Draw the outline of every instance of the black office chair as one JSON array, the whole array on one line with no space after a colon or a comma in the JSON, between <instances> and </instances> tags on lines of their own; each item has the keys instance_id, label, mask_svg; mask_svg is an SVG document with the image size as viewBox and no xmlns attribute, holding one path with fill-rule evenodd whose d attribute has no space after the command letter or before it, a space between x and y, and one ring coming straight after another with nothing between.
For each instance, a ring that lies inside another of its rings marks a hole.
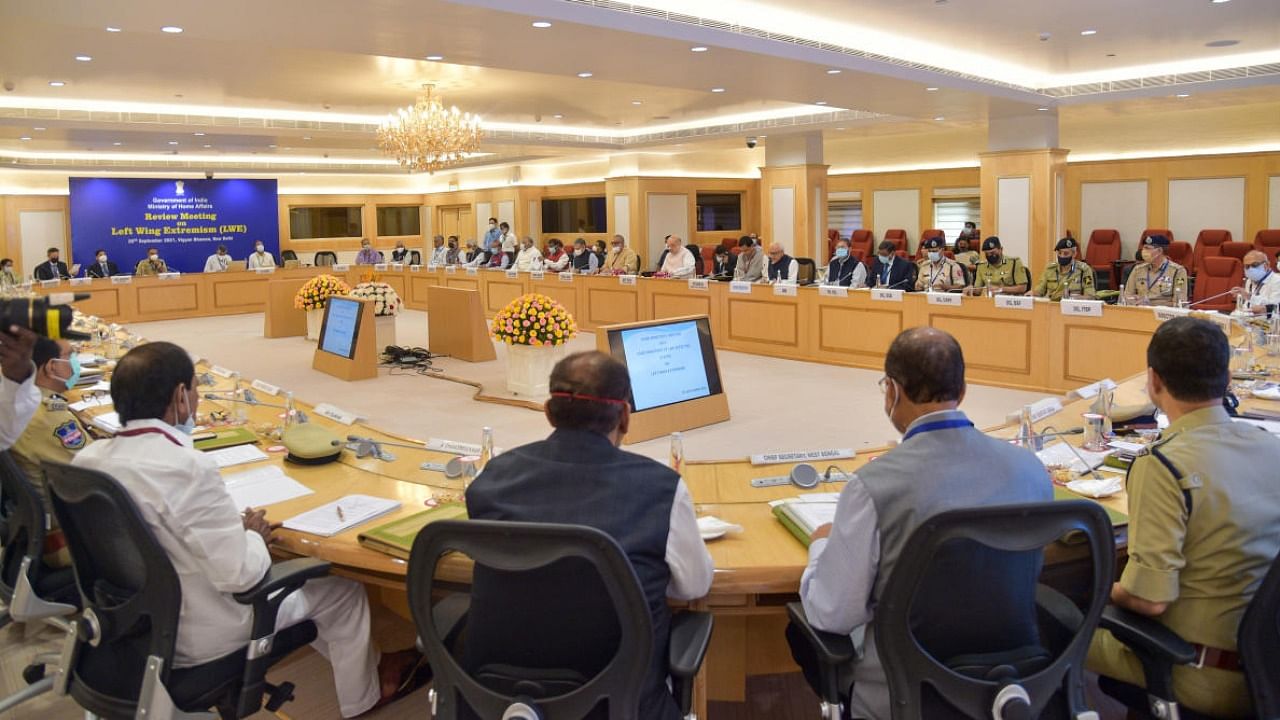
<instances>
[{"instance_id":1,"label":"black office chair","mask_svg":"<svg viewBox=\"0 0 1280 720\"><path fill-rule=\"evenodd\" d=\"M1172 675L1174 666L1194 663L1198 657L1194 647L1158 621L1110 605L1103 614L1101 625L1134 652L1143 666L1145 689L1107 677L1100 678L1101 689L1127 706L1140 717L1159 718L1179 717L1183 720L1199 720L1207 716L1178 705L1174 696ZM1238 651L1253 701L1256 717L1265 720L1280 718L1280 555L1274 561L1244 614L1237 635Z\"/></svg>"},{"instance_id":2,"label":"black office chair","mask_svg":"<svg viewBox=\"0 0 1280 720\"><path fill-rule=\"evenodd\" d=\"M411 250L409 254L409 265L420 265L422 264L420 251L416 250Z\"/></svg>"},{"instance_id":3,"label":"black office chair","mask_svg":"<svg viewBox=\"0 0 1280 720\"><path fill-rule=\"evenodd\" d=\"M337 258L336 253L329 251L319 251L315 253L313 264L318 267L324 267L331 266L337 263Z\"/></svg>"},{"instance_id":4,"label":"black office chair","mask_svg":"<svg viewBox=\"0 0 1280 720\"><path fill-rule=\"evenodd\" d=\"M1115 545L1110 520L1100 506L1090 501L1062 501L1045 503L957 510L939 514L918 527L908 540L877 603L874 624L877 650L888 680L894 720L950 718L1001 718L1078 717L1085 711L1083 666L1089 643L1110 591ZM1088 544L1093 565L1087 608L1082 612L1072 601L1044 585L1036 587L1035 609L1015 606L997 591L1011 573L1029 579L1039 575L1043 548L1063 538ZM815 630L808 622L800 603L788 604L791 621L818 656L823 718L840 718L845 689L840 687L840 669L856 656L849 637ZM991 647L993 639L1021 634L1025 639L1011 647ZM928 649L944 650L941 660ZM935 569L950 568L944 579Z\"/></svg>"},{"instance_id":5,"label":"black office chair","mask_svg":"<svg viewBox=\"0 0 1280 720\"><path fill-rule=\"evenodd\" d=\"M296 252L292 250L283 250L281 254L282 261L297 261L298 259Z\"/></svg>"},{"instance_id":6,"label":"black office chair","mask_svg":"<svg viewBox=\"0 0 1280 720\"><path fill-rule=\"evenodd\" d=\"M796 258L798 269L798 275L797 282L801 285L809 285L814 283L817 275L816 263L813 259L807 258Z\"/></svg>"},{"instance_id":7,"label":"black office chair","mask_svg":"<svg viewBox=\"0 0 1280 720\"><path fill-rule=\"evenodd\" d=\"M252 638L244 648L207 663L187 668L173 668L182 591L173 565L126 491L112 477L94 470L48 462L44 466L54 512L67 538L84 612L66 636L55 692L69 694L84 710L106 719L145 718L149 720L212 718L208 708L215 708L223 720L256 714L267 695L266 708L273 712L292 698L293 684L269 685L264 678L270 666L317 637L314 623L307 621L276 632L275 621L282 600L310 579L327 576L330 564L309 558L275 564L255 588L233 595L238 602L253 605Z\"/></svg>"},{"instance_id":8,"label":"black office chair","mask_svg":"<svg viewBox=\"0 0 1280 720\"><path fill-rule=\"evenodd\" d=\"M42 622L66 632L70 625L63 619L78 611L78 596L71 568L58 569L47 567L43 560L47 531L47 515L39 492L13 460L8 451L0 452L0 628L14 622ZM59 656L39 654L22 672L28 686L5 698L0 698L0 714L53 689L53 678L44 676L46 667L57 663Z\"/></svg>"},{"instance_id":9,"label":"black office chair","mask_svg":"<svg viewBox=\"0 0 1280 720\"><path fill-rule=\"evenodd\" d=\"M569 525L468 520L435 522L426 526L415 539L408 567L409 602L422 647L434 672L434 686L430 694L435 719L446 720L474 717L514 720L575 720L586 717L635 720L653 652L652 617L630 561L612 538L593 528ZM519 618L528 613L529 591L537 587L553 595L564 613L540 612L534 622L516 623L528 636L507 636L494 647L480 639L487 629L466 627L474 598L457 593L433 605L436 565L443 555L456 550L476 562L472 586L483 588L478 601L486 614L514 612ZM690 715L693 682L709 644L713 621L709 613L685 612L672 616L667 664L673 693L682 715ZM581 641L572 658L548 659L539 638L565 630L578 630ZM464 632L464 658L461 664L449 650ZM586 628L608 628L600 636Z\"/></svg>"}]
</instances>

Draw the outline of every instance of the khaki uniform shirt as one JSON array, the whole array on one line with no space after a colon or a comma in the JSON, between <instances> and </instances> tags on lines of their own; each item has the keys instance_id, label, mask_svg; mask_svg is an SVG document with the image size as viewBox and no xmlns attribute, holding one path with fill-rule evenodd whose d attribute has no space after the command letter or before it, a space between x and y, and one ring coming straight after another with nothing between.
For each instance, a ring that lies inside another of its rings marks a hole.
<instances>
[{"instance_id":1,"label":"khaki uniform shirt","mask_svg":"<svg viewBox=\"0 0 1280 720\"><path fill-rule=\"evenodd\" d=\"M616 252L611 247L602 266L602 270L611 272L617 270L621 270L628 274L635 274L639 272L639 258L635 251L625 246L621 250Z\"/></svg>"},{"instance_id":2,"label":"khaki uniform shirt","mask_svg":"<svg viewBox=\"0 0 1280 720\"><path fill-rule=\"evenodd\" d=\"M944 256L936 266L927 259L917 262L917 278L915 284L915 291L922 291L935 288L944 290L954 288L961 288L966 285L965 274L961 264Z\"/></svg>"},{"instance_id":3,"label":"khaki uniform shirt","mask_svg":"<svg viewBox=\"0 0 1280 720\"><path fill-rule=\"evenodd\" d=\"M955 257L955 261L969 268L975 269L982 259L980 253L972 250L954 253Z\"/></svg>"},{"instance_id":4,"label":"khaki uniform shirt","mask_svg":"<svg viewBox=\"0 0 1280 720\"><path fill-rule=\"evenodd\" d=\"M1162 264L1163 270L1145 262L1137 264L1130 274L1124 290L1126 295L1142 297L1146 296L1148 304L1156 306L1175 306L1175 291L1180 287L1183 298L1189 300L1187 271L1184 267L1166 258Z\"/></svg>"},{"instance_id":5,"label":"khaki uniform shirt","mask_svg":"<svg viewBox=\"0 0 1280 720\"><path fill-rule=\"evenodd\" d=\"M992 265L986 262L979 264L976 271L973 287L980 288L989 286L996 287L1006 287L1020 285L1026 283L1029 277L1021 260L1016 257L1005 256L1000 265Z\"/></svg>"},{"instance_id":6,"label":"khaki uniform shirt","mask_svg":"<svg viewBox=\"0 0 1280 720\"><path fill-rule=\"evenodd\" d=\"M1119 583L1132 594L1149 601L1169 603L1168 610L1156 619L1190 642L1235 651L1239 622L1280 547L1280 488L1276 481L1276 468L1280 467L1280 440L1260 428L1233 421L1220 405L1191 412L1170 425L1156 444L1134 461L1127 480L1130 518L1128 546L1129 560Z\"/></svg>"},{"instance_id":7,"label":"khaki uniform shirt","mask_svg":"<svg viewBox=\"0 0 1280 720\"><path fill-rule=\"evenodd\" d=\"M1056 261L1047 265L1034 289L1034 295L1047 297L1055 301L1063 299L1064 295L1082 295L1088 298L1095 298L1095 275L1092 267L1085 263L1076 261L1063 270Z\"/></svg>"},{"instance_id":8,"label":"khaki uniform shirt","mask_svg":"<svg viewBox=\"0 0 1280 720\"><path fill-rule=\"evenodd\" d=\"M136 265L135 274L138 276L152 276L168 271L166 262L162 259L153 262L145 258Z\"/></svg>"},{"instance_id":9,"label":"khaki uniform shirt","mask_svg":"<svg viewBox=\"0 0 1280 720\"><path fill-rule=\"evenodd\" d=\"M44 481L40 465L44 459L69 464L78 452L92 440L84 427L68 409L51 409L51 405L65 405L66 399L41 387L42 400L33 418L11 450L14 460L36 487L43 489Z\"/></svg>"}]
</instances>

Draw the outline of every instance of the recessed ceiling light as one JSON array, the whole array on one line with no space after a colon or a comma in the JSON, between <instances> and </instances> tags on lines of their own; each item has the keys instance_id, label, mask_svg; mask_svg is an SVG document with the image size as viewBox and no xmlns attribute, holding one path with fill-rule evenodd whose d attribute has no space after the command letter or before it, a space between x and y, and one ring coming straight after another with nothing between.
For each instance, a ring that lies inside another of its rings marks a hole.
<instances>
[{"instance_id":1,"label":"recessed ceiling light","mask_svg":"<svg viewBox=\"0 0 1280 720\"><path fill-rule=\"evenodd\" d=\"M710 92L715 93L723 93L726 91L725 88L719 87L714 87L716 88L711 88Z\"/></svg>"},{"instance_id":2,"label":"recessed ceiling light","mask_svg":"<svg viewBox=\"0 0 1280 720\"><path fill-rule=\"evenodd\" d=\"M824 106L827 105L827 101L823 100L819 100L821 101L815 101L813 104L820 106Z\"/></svg>"},{"instance_id":3,"label":"recessed ceiling light","mask_svg":"<svg viewBox=\"0 0 1280 720\"><path fill-rule=\"evenodd\" d=\"M937 92L940 88L931 86L925 88L926 92Z\"/></svg>"},{"instance_id":4,"label":"recessed ceiling light","mask_svg":"<svg viewBox=\"0 0 1280 720\"><path fill-rule=\"evenodd\" d=\"M937 116L933 118L936 121L944 121L946 117L942 116Z\"/></svg>"},{"instance_id":5,"label":"recessed ceiling light","mask_svg":"<svg viewBox=\"0 0 1280 720\"><path fill-rule=\"evenodd\" d=\"M1050 109L1047 107L1036 107L1037 111L1046 112Z\"/></svg>"},{"instance_id":6,"label":"recessed ceiling light","mask_svg":"<svg viewBox=\"0 0 1280 720\"><path fill-rule=\"evenodd\" d=\"M108 26L104 29L108 32L112 33L116 33L123 32L121 28L113 26Z\"/></svg>"},{"instance_id":7,"label":"recessed ceiling light","mask_svg":"<svg viewBox=\"0 0 1280 720\"><path fill-rule=\"evenodd\" d=\"M555 114L553 117L556 119L563 119L564 115L562 114Z\"/></svg>"},{"instance_id":8,"label":"recessed ceiling light","mask_svg":"<svg viewBox=\"0 0 1280 720\"><path fill-rule=\"evenodd\" d=\"M1089 36L1096 35L1098 31L1092 29L1088 29L1080 32L1081 36Z\"/></svg>"},{"instance_id":9,"label":"recessed ceiling light","mask_svg":"<svg viewBox=\"0 0 1280 720\"><path fill-rule=\"evenodd\" d=\"M690 48L690 52L699 53L707 52L708 48L705 46L694 46Z\"/></svg>"},{"instance_id":10,"label":"recessed ceiling light","mask_svg":"<svg viewBox=\"0 0 1280 720\"><path fill-rule=\"evenodd\" d=\"M312 137L310 136L305 136L302 138L304 141L308 141L312 140Z\"/></svg>"},{"instance_id":11,"label":"recessed ceiling light","mask_svg":"<svg viewBox=\"0 0 1280 720\"><path fill-rule=\"evenodd\" d=\"M847 129L844 127L836 127L838 128L834 128L838 131L843 131Z\"/></svg>"},{"instance_id":12,"label":"recessed ceiling light","mask_svg":"<svg viewBox=\"0 0 1280 720\"><path fill-rule=\"evenodd\" d=\"M121 146L124 144L121 142L117 141L112 143L113 146Z\"/></svg>"},{"instance_id":13,"label":"recessed ceiling light","mask_svg":"<svg viewBox=\"0 0 1280 720\"><path fill-rule=\"evenodd\" d=\"M213 146L210 144L203 144L202 148L210 148Z\"/></svg>"},{"instance_id":14,"label":"recessed ceiling light","mask_svg":"<svg viewBox=\"0 0 1280 720\"><path fill-rule=\"evenodd\" d=\"M440 61L444 59L442 55L432 54L434 55L428 55L424 58L428 61Z\"/></svg>"},{"instance_id":15,"label":"recessed ceiling light","mask_svg":"<svg viewBox=\"0 0 1280 720\"><path fill-rule=\"evenodd\" d=\"M49 86L57 88L63 87L66 85L65 81L49 81Z\"/></svg>"},{"instance_id":16,"label":"recessed ceiling light","mask_svg":"<svg viewBox=\"0 0 1280 720\"><path fill-rule=\"evenodd\" d=\"M269 144L268 147L271 148L277 148L277 145L275 144Z\"/></svg>"},{"instance_id":17,"label":"recessed ceiling light","mask_svg":"<svg viewBox=\"0 0 1280 720\"><path fill-rule=\"evenodd\" d=\"M34 132L35 131L44 131L47 129L44 127L33 127Z\"/></svg>"},{"instance_id":18,"label":"recessed ceiling light","mask_svg":"<svg viewBox=\"0 0 1280 720\"><path fill-rule=\"evenodd\" d=\"M1229 0L1211 0L1212 5L1213 4L1221 4L1231 1Z\"/></svg>"},{"instance_id":19,"label":"recessed ceiling light","mask_svg":"<svg viewBox=\"0 0 1280 720\"><path fill-rule=\"evenodd\" d=\"M585 79L593 77L593 73L585 71L577 73L577 77Z\"/></svg>"},{"instance_id":20,"label":"recessed ceiling light","mask_svg":"<svg viewBox=\"0 0 1280 720\"><path fill-rule=\"evenodd\" d=\"M547 21L535 21L531 23L532 27L542 29L548 28L552 26L552 23Z\"/></svg>"},{"instance_id":21,"label":"recessed ceiling light","mask_svg":"<svg viewBox=\"0 0 1280 720\"><path fill-rule=\"evenodd\" d=\"M1180 98L1186 98L1190 97L1190 93L1179 93L1175 95L1175 97Z\"/></svg>"},{"instance_id":22,"label":"recessed ceiling light","mask_svg":"<svg viewBox=\"0 0 1280 720\"><path fill-rule=\"evenodd\" d=\"M177 145L180 143L179 142L175 140L172 140L167 142L170 145Z\"/></svg>"},{"instance_id":23,"label":"recessed ceiling light","mask_svg":"<svg viewBox=\"0 0 1280 720\"><path fill-rule=\"evenodd\" d=\"M1239 44L1240 40L1226 39L1217 40L1206 43L1206 47L1216 48L1233 46Z\"/></svg>"},{"instance_id":24,"label":"recessed ceiling light","mask_svg":"<svg viewBox=\"0 0 1280 720\"><path fill-rule=\"evenodd\" d=\"M642 105L642 101L638 100L634 100L630 103L634 106L638 106Z\"/></svg>"},{"instance_id":25,"label":"recessed ceiling light","mask_svg":"<svg viewBox=\"0 0 1280 720\"><path fill-rule=\"evenodd\" d=\"M82 62L88 62L92 61L92 57L87 55L75 55L75 60Z\"/></svg>"},{"instance_id":26,"label":"recessed ceiling light","mask_svg":"<svg viewBox=\"0 0 1280 720\"><path fill-rule=\"evenodd\" d=\"M196 136L205 136L205 133L203 132L194 132L193 135Z\"/></svg>"},{"instance_id":27,"label":"recessed ceiling light","mask_svg":"<svg viewBox=\"0 0 1280 720\"><path fill-rule=\"evenodd\" d=\"M19 139L22 141L30 141L32 138L29 136L21 136Z\"/></svg>"},{"instance_id":28,"label":"recessed ceiling light","mask_svg":"<svg viewBox=\"0 0 1280 720\"><path fill-rule=\"evenodd\" d=\"M173 34L179 34L183 32L183 28L178 26L163 26L161 29L162 32Z\"/></svg>"},{"instance_id":29,"label":"recessed ceiling light","mask_svg":"<svg viewBox=\"0 0 1280 720\"><path fill-rule=\"evenodd\" d=\"M833 68L826 70L826 74L830 75L834 75L841 74L842 70Z\"/></svg>"}]
</instances>

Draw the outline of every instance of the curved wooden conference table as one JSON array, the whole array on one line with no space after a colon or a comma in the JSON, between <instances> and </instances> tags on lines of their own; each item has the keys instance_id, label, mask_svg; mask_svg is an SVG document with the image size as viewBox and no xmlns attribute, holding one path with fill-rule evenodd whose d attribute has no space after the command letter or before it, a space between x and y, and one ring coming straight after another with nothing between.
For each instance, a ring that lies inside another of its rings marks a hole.
<instances>
[{"instance_id":1,"label":"curved wooden conference table","mask_svg":"<svg viewBox=\"0 0 1280 720\"><path fill-rule=\"evenodd\" d=\"M890 340L902 328L929 323L959 337L966 353L969 382L1038 389L1054 396L1105 377L1122 378L1116 400L1121 405L1145 401L1143 370L1146 342L1159 321L1151 309L1107 307L1101 317L1066 317L1056 304L1037 302L1031 310L997 309L989 298L965 298L961 307L937 306L921 295L908 295L900 301L873 301L865 291L832 298L804 287L793 296L776 295L770 286L754 286L749 294L730 293L723 282L701 289L683 281L639 279L632 285L611 277L510 277L503 272L449 273L424 269L382 271L379 278L400 288L411 307L423 307L428 285L472 286L483 295L490 314L521 292L538 289L565 303L586 329L616 322L708 312L718 347L824 363L879 367ZM784 603L794 598L807 557L805 549L773 517L768 501L804 493L794 487L753 488L750 479L785 474L790 465L753 466L743 457L687 464L685 476L699 513L742 525L744 531L708 543L717 570L709 596L694 604L716 613L717 626L698 697L701 708L709 700L743 700L747 676L794 670L782 633L786 621ZM267 283L283 280L300 284L317 272L302 268L270 274L185 275L172 279L140 278L125 286L101 280L92 283L93 298L77 303L82 311L120 322L264 310ZM279 452L266 462L280 464L290 476L314 490L314 494L270 506L269 517L276 522L354 492L401 500L402 508L379 523L420 511L428 498L459 496L462 482L419 467L424 461L443 462L451 456L426 450L387 447L398 458L392 463L345 453L339 462L322 466L285 465ZM332 561L335 573L364 582L385 606L406 616L405 561L361 547L356 538L367 525L328 539L283 530L275 547L281 555L304 555ZM1062 410L1038 422L1037 427L1076 428L1089 402L1065 396ZM396 441L411 440L360 424L349 427L311 413L312 421L328 426L341 436L356 434ZM279 409L254 407L248 409L250 424L280 423ZM878 448L833 464L852 471L889 448ZM1066 546L1048 551L1048 566L1069 565L1076 555ZM1128 506L1124 493L1101 502L1123 512ZM997 436L1012 437L1016 428L1008 424L987 429ZM230 380L215 377L218 386L201 388L202 392L231 389ZM803 440L788 440L789 447L761 451L804 448ZM201 412L218 408L219 402L204 400ZM349 280L360 281L360 270L349 270ZM839 483L812 491L839 491ZM860 431L850 415L850 436Z\"/></svg>"}]
</instances>

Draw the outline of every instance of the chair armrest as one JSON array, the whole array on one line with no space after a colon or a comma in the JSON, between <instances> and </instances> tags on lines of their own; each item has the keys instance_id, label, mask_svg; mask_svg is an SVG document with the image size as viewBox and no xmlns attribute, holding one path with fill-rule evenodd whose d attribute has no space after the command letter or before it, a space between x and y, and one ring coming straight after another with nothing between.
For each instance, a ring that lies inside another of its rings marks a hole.
<instances>
[{"instance_id":1,"label":"chair armrest","mask_svg":"<svg viewBox=\"0 0 1280 720\"><path fill-rule=\"evenodd\" d=\"M822 700L833 705L840 703L842 692L840 677L840 668L856 659L856 650L852 641L848 635L841 635L818 630L810 624L801 603L792 601L786 605L791 624L810 647L818 663L818 671L820 687L816 689Z\"/></svg>"},{"instance_id":2,"label":"chair armrest","mask_svg":"<svg viewBox=\"0 0 1280 720\"><path fill-rule=\"evenodd\" d=\"M467 593L458 593L446 597L432 607L432 617L437 632L446 648L452 648L465 625L469 611L471 599ZM419 640L419 650L423 649Z\"/></svg>"},{"instance_id":3,"label":"chair armrest","mask_svg":"<svg viewBox=\"0 0 1280 720\"><path fill-rule=\"evenodd\" d=\"M1109 604L1102 612L1100 628L1107 630L1118 640L1130 648L1142 663L1147 691L1151 695L1169 701L1174 701L1172 685L1172 667L1176 664L1182 665L1189 664L1195 660L1196 652L1190 644L1164 625L1152 619Z\"/></svg>"},{"instance_id":4,"label":"chair armrest","mask_svg":"<svg viewBox=\"0 0 1280 720\"><path fill-rule=\"evenodd\" d=\"M1052 588L1039 583L1036 588L1036 604L1039 611L1059 625L1061 629L1073 634L1079 629L1084 620L1084 615L1075 604L1063 594Z\"/></svg>"},{"instance_id":5,"label":"chair armrest","mask_svg":"<svg viewBox=\"0 0 1280 720\"><path fill-rule=\"evenodd\" d=\"M330 563L312 558L299 558L272 565L258 584L247 590L233 594L233 599L242 604L254 604L280 590L294 590L303 585L306 581L328 575L330 570Z\"/></svg>"},{"instance_id":6,"label":"chair armrest","mask_svg":"<svg viewBox=\"0 0 1280 720\"><path fill-rule=\"evenodd\" d=\"M701 667L707 651L713 630L713 616L707 612L686 611L673 616L671 621L668 652L668 666L673 692L682 715L687 716L691 710L693 682Z\"/></svg>"}]
</instances>

